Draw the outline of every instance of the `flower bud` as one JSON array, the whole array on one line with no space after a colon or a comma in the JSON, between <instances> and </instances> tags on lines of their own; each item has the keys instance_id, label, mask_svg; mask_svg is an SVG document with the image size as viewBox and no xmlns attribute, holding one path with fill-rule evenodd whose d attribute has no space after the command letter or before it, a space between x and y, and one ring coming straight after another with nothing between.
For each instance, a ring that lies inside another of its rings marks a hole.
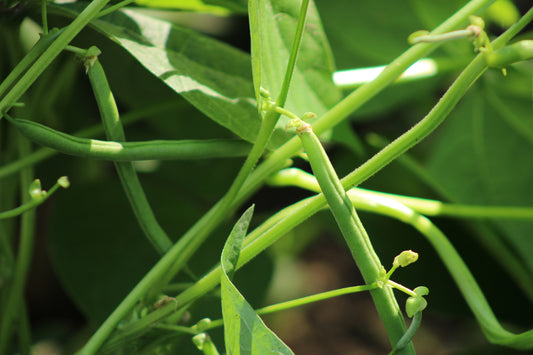
<instances>
[{"instance_id":1,"label":"flower bud","mask_svg":"<svg viewBox=\"0 0 533 355\"><path fill-rule=\"evenodd\" d=\"M395 258L393 264L393 266L398 267L398 266L405 267L417 261L418 259L418 253L415 252L411 250L406 250L401 253L397 256Z\"/></svg>"}]
</instances>

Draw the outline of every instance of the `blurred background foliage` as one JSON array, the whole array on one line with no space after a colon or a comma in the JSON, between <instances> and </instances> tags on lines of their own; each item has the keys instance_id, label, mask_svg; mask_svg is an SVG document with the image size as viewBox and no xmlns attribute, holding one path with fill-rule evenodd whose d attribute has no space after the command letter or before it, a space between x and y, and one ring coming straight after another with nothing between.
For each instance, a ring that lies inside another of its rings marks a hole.
<instances>
[{"instance_id":1,"label":"blurred background foliage","mask_svg":"<svg viewBox=\"0 0 533 355\"><path fill-rule=\"evenodd\" d=\"M57 155L37 165L34 173L49 187L59 175L69 175L73 185L39 209L36 249L27 290L28 304L35 340L69 353L98 325L157 260L157 256L139 230L111 163ZM474 86L441 128L431 137L365 183L363 187L387 192L473 204L531 206L533 170L529 157L533 142L531 106L532 66L530 62L513 66L506 77L496 70L488 71ZM317 292L362 283L332 218L326 210L300 226L237 274L236 284L253 307ZM433 28L467 2L463 0L428 2L420 0L331 1L314 0L338 70L385 65L408 48L407 36L416 30ZM396 275L398 281L409 286L425 285L430 288L428 315L414 341L421 354L428 354L437 348L448 354L512 353L488 345L435 251L413 230L398 222L363 213L361 217L385 266L401 251L408 248L420 252L419 262ZM392 85L329 135L328 152L340 176L347 174L375 153L384 142L390 141L421 119L433 106L465 64L475 56L468 41L454 41L431 55L439 64L439 75L422 80ZM533 289L525 280L533 279L533 240L530 236L532 222L468 221L440 218L435 220L468 263L499 318L518 329L532 325L524 310L531 309ZM159 108L126 127L127 140L235 137L237 133L217 124L152 73L106 33L89 27L74 40L77 47L99 46L103 53L100 57L123 115L148 107ZM346 296L282 314L264 317L297 354L370 354L387 352L386 338L368 295ZM243 162L239 159L138 163L141 180L157 217L169 235L177 239L221 197ZM18 113L65 132L73 132L99 123L94 99L81 65L68 54L61 55L31 89L26 100L29 104ZM236 48L237 57L248 59L249 41L246 1L217 0L195 1L138 1L138 11L204 34ZM40 20L40 2L0 1L0 77L5 77L34 41ZM216 264L234 216L228 216L228 222L205 244L177 282L192 282ZM248 203L256 203L256 225L276 211L310 194L297 189L264 187ZM530 7L527 1L502 2L484 15L491 35L499 34L514 16ZM193 322L205 317L220 318L219 303L215 293L189 310ZM12 187L17 185L13 175L1 177L2 211L15 203ZM12 129L1 121L2 165L10 163L9 138ZM68 24L69 16L57 6L51 8L49 22L53 27ZM180 354L198 353L187 338L180 340ZM16 226L3 222L4 231L14 231ZM508 266L510 257L524 275ZM307 169L306 163L295 158L294 165ZM213 333L214 341L222 345L221 334ZM192 54L190 60L203 60L200 53ZM526 123L527 129L516 125L517 120Z\"/></svg>"}]
</instances>

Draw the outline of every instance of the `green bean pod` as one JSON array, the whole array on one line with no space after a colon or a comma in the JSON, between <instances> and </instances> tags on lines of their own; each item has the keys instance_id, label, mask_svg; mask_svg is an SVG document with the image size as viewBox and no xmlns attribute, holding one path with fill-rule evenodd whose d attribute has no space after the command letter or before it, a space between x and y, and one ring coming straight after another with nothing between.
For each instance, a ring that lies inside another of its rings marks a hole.
<instances>
[{"instance_id":1,"label":"green bean pod","mask_svg":"<svg viewBox=\"0 0 533 355\"><path fill-rule=\"evenodd\" d=\"M383 267L360 220L327 155L318 138L314 133L310 125L302 121L296 129L309 159L310 165L338 225L348 245L353 257L367 284L371 284L379 279ZM391 289L384 287L370 291L379 314L383 321L392 344L396 344L405 333L405 326L401 312ZM399 352L403 354L414 352L413 346L411 344Z\"/></svg>"},{"instance_id":2,"label":"green bean pod","mask_svg":"<svg viewBox=\"0 0 533 355\"><path fill-rule=\"evenodd\" d=\"M166 253L171 247L173 243L159 224L151 208L138 177L132 162L115 162L115 166L126 194L141 228L149 240L154 246L158 252L162 254ZM100 113L105 131L108 139L119 141L125 141L124 133L115 101L104 71L97 57L91 57L86 65L89 78Z\"/></svg>"},{"instance_id":3,"label":"green bean pod","mask_svg":"<svg viewBox=\"0 0 533 355\"><path fill-rule=\"evenodd\" d=\"M120 142L81 138L70 135L32 121L12 118L6 115L6 119L13 124L22 135L34 142L43 146L54 149L62 153L87 158L117 161L160 160L180 160L246 156L250 149L250 144L241 140L229 139L194 140L154 140L135 142Z\"/></svg>"},{"instance_id":4,"label":"green bean pod","mask_svg":"<svg viewBox=\"0 0 533 355\"><path fill-rule=\"evenodd\" d=\"M504 47L498 50L488 54L486 60L489 67L499 68L503 68L517 62L527 60L533 58L533 40L523 40Z\"/></svg>"}]
</instances>

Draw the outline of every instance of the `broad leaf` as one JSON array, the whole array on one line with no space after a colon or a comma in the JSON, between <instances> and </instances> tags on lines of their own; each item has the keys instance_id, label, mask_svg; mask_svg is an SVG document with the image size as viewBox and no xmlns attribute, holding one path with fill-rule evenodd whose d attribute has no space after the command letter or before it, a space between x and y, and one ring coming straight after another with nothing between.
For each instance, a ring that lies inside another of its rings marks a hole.
<instances>
[{"instance_id":1,"label":"broad leaf","mask_svg":"<svg viewBox=\"0 0 533 355\"><path fill-rule=\"evenodd\" d=\"M91 26L120 45L141 63L145 68L210 118L246 140L253 142L260 126L260 119L257 113L256 103L253 97L253 87L251 77L250 58L247 54L221 42L188 29L182 28L165 21L144 15L132 10L122 10L91 22ZM75 17L81 7L76 5L66 6L53 6L54 11Z\"/></svg>"},{"instance_id":2,"label":"broad leaf","mask_svg":"<svg viewBox=\"0 0 533 355\"><path fill-rule=\"evenodd\" d=\"M221 265L222 269L221 280L221 287L222 307L224 323L224 333L227 353L231 355L248 354L293 354L291 350L267 327L240 293L231 281L231 279L235 271L243 241L250 221L253 213L253 205L241 217L234 227L224 247L221 257Z\"/></svg>"},{"instance_id":3,"label":"broad leaf","mask_svg":"<svg viewBox=\"0 0 533 355\"><path fill-rule=\"evenodd\" d=\"M518 206L532 206L533 196L531 185L533 178L533 166L530 159L533 148L533 115L530 98L515 96L514 91L531 92L531 73L526 75L512 71L506 78L496 71L491 71L485 74L483 83L472 88L460 106L444 124L438 136L438 143L428 163L430 172L456 202L489 205ZM533 240L531 236L533 222L527 221L499 220L496 225L501 229L506 243L519 261L533 275Z\"/></svg>"},{"instance_id":4,"label":"broad leaf","mask_svg":"<svg viewBox=\"0 0 533 355\"><path fill-rule=\"evenodd\" d=\"M257 101L261 100L259 93L260 86L269 92L272 99L276 100L280 92L297 26L301 0L252 0L249 5L250 26L252 42L252 62L255 92ZM298 115L308 112L314 112L319 116L324 113L339 100L340 94L337 88L333 85L331 77L334 70L334 65L328 42L323 31L321 22L312 0L309 5L306 25L302 42L285 107ZM284 134L287 119L281 119L277 127L278 135ZM274 137L276 144L278 137Z\"/></svg>"}]
</instances>

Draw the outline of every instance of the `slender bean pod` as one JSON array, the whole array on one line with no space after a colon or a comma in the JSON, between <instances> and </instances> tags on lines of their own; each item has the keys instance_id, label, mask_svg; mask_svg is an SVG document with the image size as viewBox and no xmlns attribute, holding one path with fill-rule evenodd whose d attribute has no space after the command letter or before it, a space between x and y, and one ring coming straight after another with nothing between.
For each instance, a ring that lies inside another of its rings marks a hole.
<instances>
[{"instance_id":1,"label":"slender bean pod","mask_svg":"<svg viewBox=\"0 0 533 355\"><path fill-rule=\"evenodd\" d=\"M148 238L159 252L163 254L172 246L172 242L156 220L139 180L132 162L116 162L115 166L125 191L139 223L142 229ZM97 58L91 58L91 62L88 65L88 75L99 109L107 137L112 140L123 141L125 137L115 100L110 88L103 68Z\"/></svg>"},{"instance_id":2,"label":"slender bean pod","mask_svg":"<svg viewBox=\"0 0 533 355\"><path fill-rule=\"evenodd\" d=\"M318 138L309 124L301 122L297 128L297 132L309 159L310 164L331 211L348 245L353 257L367 284L371 284L378 280L383 269L382 265L361 222L328 157ZM375 289L370 291L375 303L377 310L385 325L391 344L396 344L405 333L405 324L392 290L387 287ZM400 353L414 353L414 347L410 345L400 351Z\"/></svg>"},{"instance_id":3,"label":"slender bean pod","mask_svg":"<svg viewBox=\"0 0 533 355\"><path fill-rule=\"evenodd\" d=\"M32 121L12 118L5 115L6 119L14 125L22 135L34 142L46 147L54 149L62 153L81 157L117 161L156 160L176 160L246 156L250 149L250 144L240 140L232 139L190 140L155 140L136 142L118 142L81 138L70 135Z\"/></svg>"}]
</instances>

